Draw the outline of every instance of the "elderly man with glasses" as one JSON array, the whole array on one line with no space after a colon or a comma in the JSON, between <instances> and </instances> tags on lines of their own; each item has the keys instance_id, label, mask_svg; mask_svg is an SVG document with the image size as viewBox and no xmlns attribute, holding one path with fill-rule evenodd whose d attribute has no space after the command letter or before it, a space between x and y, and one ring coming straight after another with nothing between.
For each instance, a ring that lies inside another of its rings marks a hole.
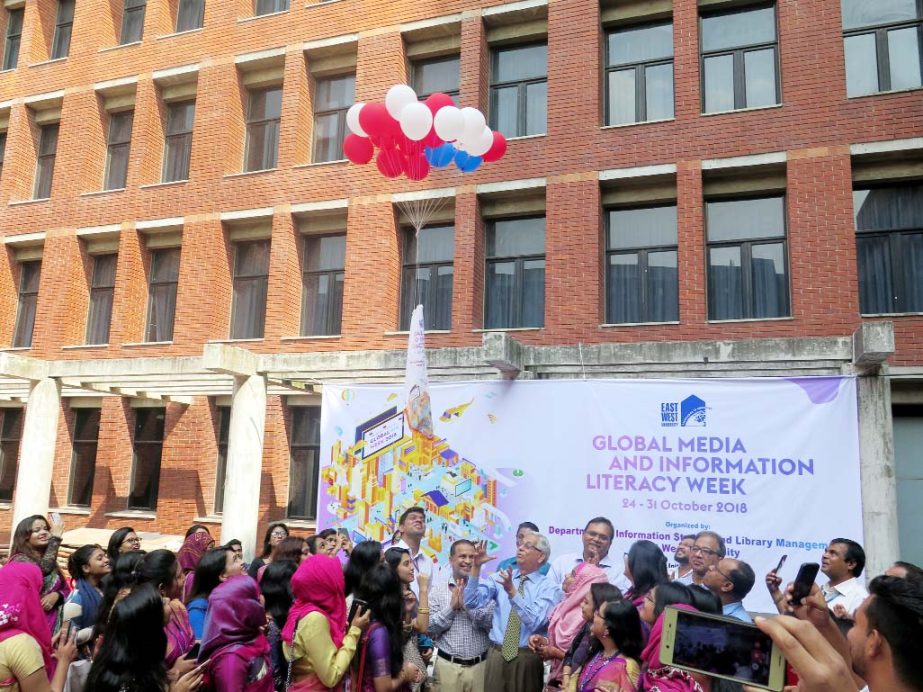
<instances>
[{"instance_id":1,"label":"elderly man with glasses","mask_svg":"<svg viewBox=\"0 0 923 692\"><path fill-rule=\"evenodd\" d=\"M752 618L743 606L743 599L749 594L755 582L755 575L753 569L745 562L729 558L723 558L709 569L704 578L704 585L721 600L723 614L745 622L752 623Z\"/></svg>"},{"instance_id":2,"label":"elderly man with glasses","mask_svg":"<svg viewBox=\"0 0 923 692\"><path fill-rule=\"evenodd\" d=\"M710 568L726 556L726 548L724 539L717 533L710 531L701 531L696 535L694 544L690 551L690 561L693 572L693 583L697 585L704 585L704 579Z\"/></svg>"}]
</instances>

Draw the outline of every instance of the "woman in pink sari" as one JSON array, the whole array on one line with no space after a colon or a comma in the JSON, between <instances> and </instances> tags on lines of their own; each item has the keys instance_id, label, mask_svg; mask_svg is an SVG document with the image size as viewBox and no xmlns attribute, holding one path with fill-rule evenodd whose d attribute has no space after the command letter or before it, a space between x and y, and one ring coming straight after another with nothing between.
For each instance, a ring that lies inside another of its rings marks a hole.
<instances>
[{"instance_id":1,"label":"woman in pink sari","mask_svg":"<svg viewBox=\"0 0 923 692\"><path fill-rule=\"evenodd\" d=\"M53 527L42 515L32 515L19 522L14 531L11 542L10 562L28 562L37 565L42 572L41 604L45 614L49 635L54 632L59 612L71 590L65 581L57 564L58 551L62 541L63 525L58 524Z\"/></svg>"}]
</instances>

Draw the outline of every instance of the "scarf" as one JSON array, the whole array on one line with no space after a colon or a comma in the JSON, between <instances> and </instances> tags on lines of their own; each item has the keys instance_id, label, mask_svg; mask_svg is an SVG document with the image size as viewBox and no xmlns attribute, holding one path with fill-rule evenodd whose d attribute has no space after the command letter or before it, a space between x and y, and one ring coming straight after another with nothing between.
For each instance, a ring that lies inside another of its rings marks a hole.
<instances>
[{"instance_id":1,"label":"scarf","mask_svg":"<svg viewBox=\"0 0 923 692\"><path fill-rule=\"evenodd\" d=\"M94 626L96 622L99 608L102 600L102 594L100 590L95 587L86 579L77 579L75 585L75 589L79 594L81 607L80 624L82 628Z\"/></svg>"},{"instance_id":2,"label":"scarf","mask_svg":"<svg viewBox=\"0 0 923 692\"><path fill-rule=\"evenodd\" d=\"M664 614L661 613L651 630L648 642L641 655L644 671L641 677L641 688L645 690L655 690L659 692L701 692L702 688L684 671L664 666L660 659L660 652L663 629ZM686 604L677 603L671 606L677 609L693 612L698 612L696 608Z\"/></svg>"},{"instance_id":3,"label":"scarf","mask_svg":"<svg viewBox=\"0 0 923 692\"><path fill-rule=\"evenodd\" d=\"M591 585L595 583L608 583L607 573L597 566L584 562L577 566L574 580L569 593L565 594L564 599L552 610L549 621L548 631L551 644L565 651L586 623L582 613L582 602L590 590Z\"/></svg>"},{"instance_id":4,"label":"scarf","mask_svg":"<svg viewBox=\"0 0 923 692\"><path fill-rule=\"evenodd\" d=\"M197 532L186 538L183 544L177 553L177 558L184 573L193 572L201 559L210 547L214 544L214 540L209 534L201 532Z\"/></svg>"},{"instance_id":5,"label":"scarf","mask_svg":"<svg viewBox=\"0 0 923 692\"><path fill-rule=\"evenodd\" d=\"M330 556L317 554L310 556L302 562L291 580L293 594L295 599L282 632L282 639L291 646L299 620L309 613L318 612L324 615L329 622L331 638L335 647L340 648L346 632L345 582L342 568L338 560Z\"/></svg>"},{"instance_id":6,"label":"scarf","mask_svg":"<svg viewBox=\"0 0 923 692\"><path fill-rule=\"evenodd\" d=\"M269 651L269 645L261 629L266 625L266 612L260 600L259 588L253 579L245 575L240 575L227 580L214 589L210 595L198 660L203 662L219 653L233 653L239 649L246 647L253 653L265 653Z\"/></svg>"},{"instance_id":7,"label":"scarf","mask_svg":"<svg viewBox=\"0 0 923 692\"><path fill-rule=\"evenodd\" d=\"M28 634L38 643L41 648L46 670L53 670L52 650L50 629L40 599L43 578L40 568L32 562L13 561L0 569L0 642L22 633Z\"/></svg>"}]
</instances>

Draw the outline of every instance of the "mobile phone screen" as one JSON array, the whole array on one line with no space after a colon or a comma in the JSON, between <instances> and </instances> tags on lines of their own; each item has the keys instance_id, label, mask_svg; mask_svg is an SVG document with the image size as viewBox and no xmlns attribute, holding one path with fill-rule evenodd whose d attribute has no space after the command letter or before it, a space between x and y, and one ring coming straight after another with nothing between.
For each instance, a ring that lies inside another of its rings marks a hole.
<instances>
[{"instance_id":1,"label":"mobile phone screen","mask_svg":"<svg viewBox=\"0 0 923 692\"><path fill-rule=\"evenodd\" d=\"M368 603L356 597L353 601L348 614L347 621L348 626L351 623L360 606L364 609L368 608Z\"/></svg>"},{"instance_id":2,"label":"mobile phone screen","mask_svg":"<svg viewBox=\"0 0 923 692\"><path fill-rule=\"evenodd\" d=\"M749 682L768 687L770 674L770 653L772 649L772 640L753 625L699 617L695 614L680 610L677 612L676 631L673 655L673 664L735 679L744 683Z\"/></svg>"}]
</instances>

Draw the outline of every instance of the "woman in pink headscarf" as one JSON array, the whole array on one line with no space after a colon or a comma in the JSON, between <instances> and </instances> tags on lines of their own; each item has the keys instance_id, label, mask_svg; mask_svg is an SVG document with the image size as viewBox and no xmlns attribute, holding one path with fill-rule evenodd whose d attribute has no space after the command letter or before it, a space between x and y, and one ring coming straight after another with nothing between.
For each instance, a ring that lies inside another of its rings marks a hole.
<instances>
[{"instance_id":1,"label":"woman in pink headscarf","mask_svg":"<svg viewBox=\"0 0 923 692\"><path fill-rule=\"evenodd\" d=\"M0 667L0 688L12 687L57 692L63 689L69 665L76 655L76 646L73 641L60 643L52 654L52 641L40 597L43 582L42 571L37 565L27 562L10 562L0 570ZM53 680L49 683L47 671L54 669L54 658L58 664L55 670Z\"/></svg>"},{"instance_id":2,"label":"woman in pink headscarf","mask_svg":"<svg viewBox=\"0 0 923 692\"><path fill-rule=\"evenodd\" d=\"M534 635L530 637L529 644L541 657L552 661L552 667L549 684L552 688L559 687L553 682L562 680L562 671L565 655L574 639L586 624L582 607L584 600L588 597L592 584L608 582L606 572L596 565L582 561L564 581L562 587L565 593L564 599L552 610L549 620L548 636Z\"/></svg>"},{"instance_id":3,"label":"woman in pink headscarf","mask_svg":"<svg viewBox=\"0 0 923 692\"><path fill-rule=\"evenodd\" d=\"M213 546L215 542L211 535L205 531L197 531L188 535L177 553L177 559L182 570L184 583L182 600L185 602L192 595L191 591L195 570L205 553Z\"/></svg>"},{"instance_id":4,"label":"woman in pink headscarf","mask_svg":"<svg viewBox=\"0 0 923 692\"><path fill-rule=\"evenodd\" d=\"M288 689L297 692L328 690L338 690L354 656L362 632L368 625L371 616L368 610L358 609L347 631L345 596L345 582L342 567L338 559L318 553L304 560L292 578L291 584L295 599L282 632L286 658L291 662L291 684Z\"/></svg>"}]
</instances>

